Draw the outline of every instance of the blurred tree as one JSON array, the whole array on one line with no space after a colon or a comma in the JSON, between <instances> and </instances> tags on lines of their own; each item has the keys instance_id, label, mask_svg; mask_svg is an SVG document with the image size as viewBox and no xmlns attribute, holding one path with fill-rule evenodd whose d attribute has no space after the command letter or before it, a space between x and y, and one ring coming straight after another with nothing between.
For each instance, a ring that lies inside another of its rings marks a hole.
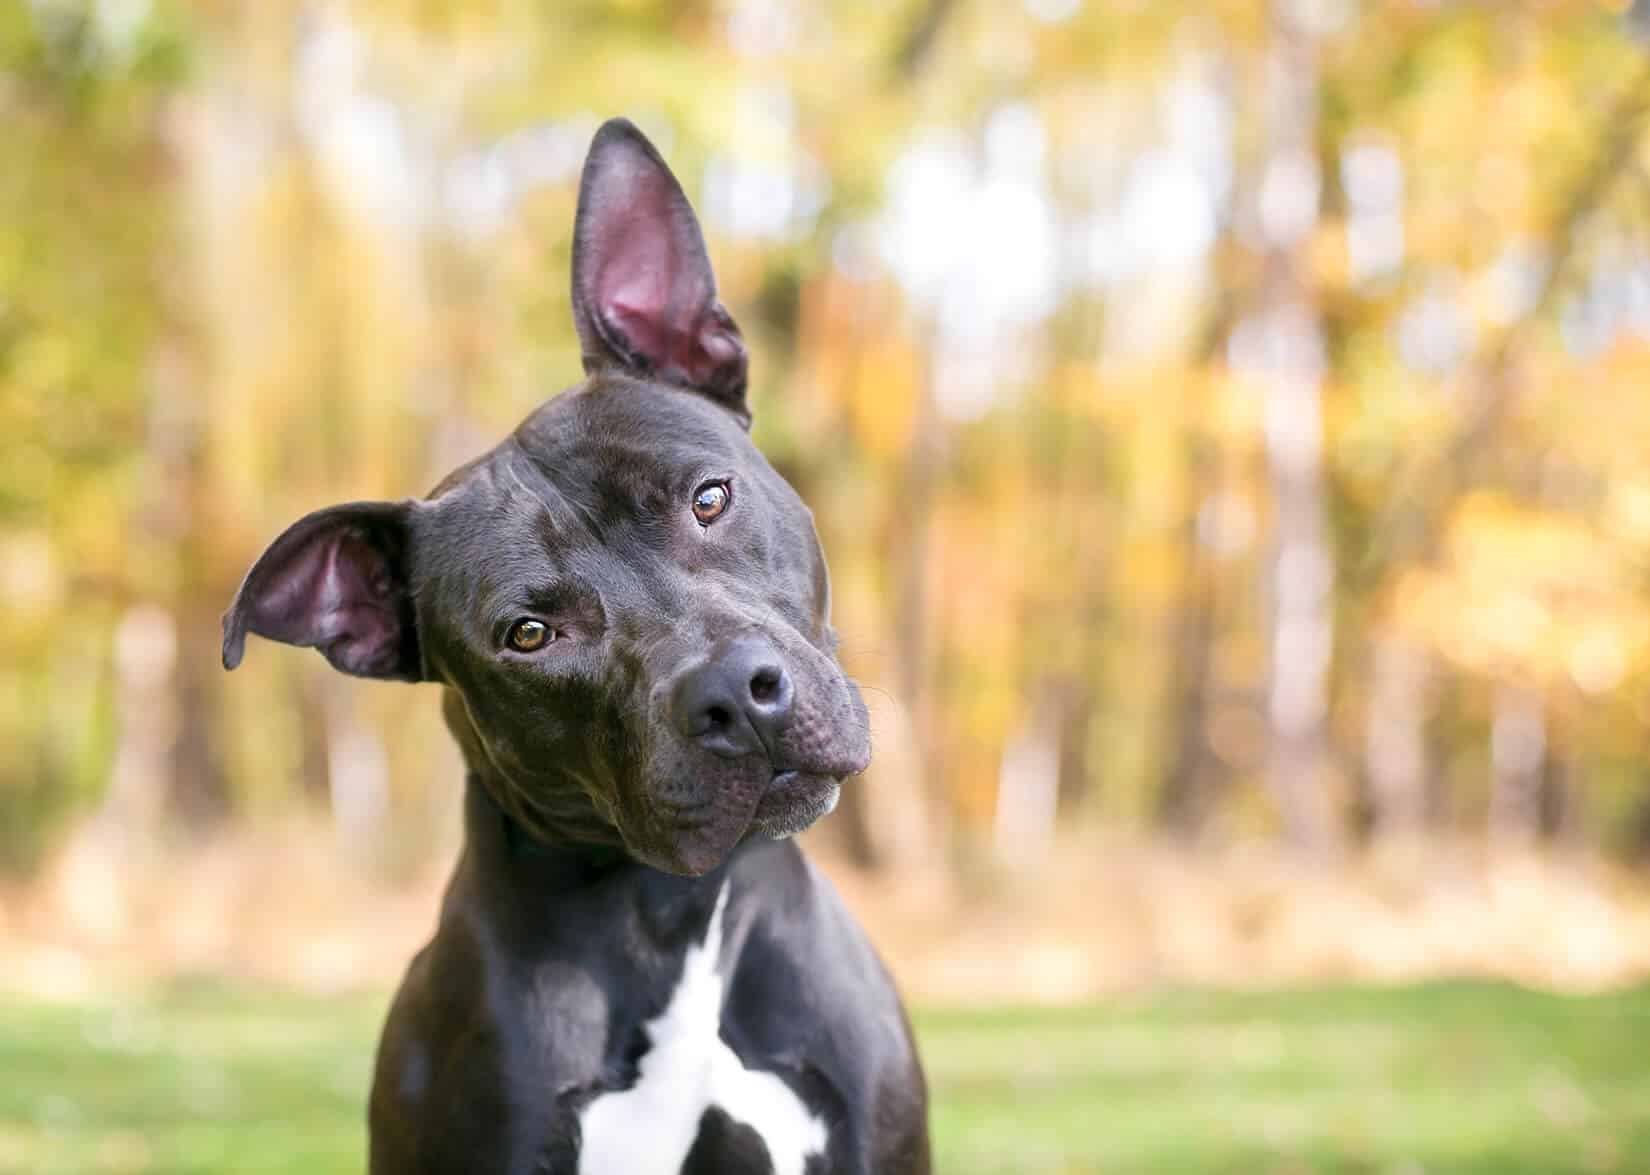
<instances>
[{"instance_id":1,"label":"blurred tree","mask_svg":"<svg viewBox=\"0 0 1650 1175\"><path fill-rule=\"evenodd\" d=\"M26 867L57 832L62 816L103 789L113 746L108 640L125 601L165 588L172 567L141 567L142 544L127 531L129 494L144 480L145 386L163 360L157 349L174 289L157 263L171 243L170 163L165 141L168 99L186 80L185 36L165 7L136 22L78 5L12 5L0 12L0 106L8 128L0 153L0 561L7 601L0 632L0 864Z\"/></svg>"},{"instance_id":2,"label":"blurred tree","mask_svg":"<svg viewBox=\"0 0 1650 1175\"><path fill-rule=\"evenodd\" d=\"M1102 821L1221 839L1280 835L1298 850L1330 858L1356 833L1380 841L1442 831L1627 849L1649 824L1644 606L1650 551L1650 409L1640 391L1650 364L1650 92L1639 4L1363 5L1227 0L1212 5L719 0L609 4L122 5L51 0L0 12L0 472L0 853L25 868L89 805L138 840L315 805L364 858L410 868L451 837L452 763L430 691L357 687L302 655L258 655L231 691L216 679L217 616L251 558L290 519L333 500L420 492L577 375L565 279L577 165L600 117L627 112L658 137L703 212L725 291L756 351L757 439L815 505L833 564L844 656L879 708L878 779L844 807L845 842L862 861L899 862L939 834L961 861L986 843L1019 860L1046 854L1057 829Z\"/></svg>"},{"instance_id":3,"label":"blurred tree","mask_svg":"<svg viewBox=\"0 0 1650 1175\"><path fill-rule=\"evenodd\" d=\"M1336 851L1340 830L1327 759L1328 680L1334 642L1333 595L1336 570L1327 532L1323 461L1325 342L1318 315L1310 252L1316 234L1322 180L1317 141L1319 32L1312 24L1327 12L1288 0L1275 0L1264 72L1265 141L1255 208L1266 270L1261 306L1242 343L1264 380L1264 435L1274 519L1268 705L1271 744L1268 772L1290 841L1305 852L1324 857Z\"/></svg>"}]
</instances>

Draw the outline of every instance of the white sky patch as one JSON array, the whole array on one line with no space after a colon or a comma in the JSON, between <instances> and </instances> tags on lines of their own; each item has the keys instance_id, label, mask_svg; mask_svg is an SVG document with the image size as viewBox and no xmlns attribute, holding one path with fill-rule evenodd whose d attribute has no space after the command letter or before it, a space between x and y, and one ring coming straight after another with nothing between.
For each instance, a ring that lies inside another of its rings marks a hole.
<instances>
[{"instance_id":1,"label":"white sky patch","mask_svg":"<svg viewBox=\"0 0 1650 1175\"><path fill-rule=\"evenodd\" d=\"M1346 231L1350 277L1355 284L1367 284L1395 272L1403 263L1405 248L1403 213L1404 172L1400 156L1390 144L1378 138L1366 138L1344 151L1339 165L1349 208Z\"/></svg>"},{"instance_id":2,"label":"white sky patch","mask_svg":"<svg viewBox=\"0 0 1650 1175\"><path fill-rule=\"evenodd\" d=\"M830 186L824 168L801 147L796 136L795 99L783 85L742 84L735 97L733 126L728 137L731 148L714 156L707 165L699 207L707 224L730 236L772 240L795 239L809 231L826 201Z\"/></svg>"},{"instance_id":3,"label":"white sky patch","mask_svg":"<svg viewBox=\"0 0 1650 1175\"><path fill-rule=\"evenodd\" d=\"M1091 222L1088 255L1091 271L1107 282L1126 280L1167 267L1178 267L1202 261L1214 243L1218 229L1211 191L1191 159L1165 151L1153 151L1140 158L1116 212Z\"/></svg>"},{"instance_id":4,"label":"white sky patch","mask_svg":"<svg viewBox=\"0 0 1650 1175\"><path fill-rule=\"evenodd\" d=\"M881 256L915 303L932 321L938 332L936 396L941 409L954 418L969 419L989 409L1006 374L1004 356L1013 354L1012 335L1049 317L1058 303L1058 234L1044 173L1045 134L1040 117L1029 105L1013 103L997 109L986 125L980 160L959 133L949 130L931 132L905 151L890 170L889 199L878 233Z\"/></svg>"},{"instance_id":5,"label":"white sky patch","mask_svg":"<svg viewBox=\"0 0 1650 1175\"><path fill-rule=\"evenodd\" d=\"M1267 241L1280 248L1291 246L1307 234L1317 222L1322 183L1317 158L1310 150L1304 148L1275 155L1266 163L1262 177L1258 201L1261 231Z\"/></svg>"},{"instance_id":6,"label":"white sky patch","mask_svg":"<svg viewBox=\"0 0 1650 1175\"><path fill-rule=\"evenodd\" d=\"M1492 325L1505 327L1535 308L1549 265L1544 247L1534 241L1517 241L1505 247L1483 276L1484 293L1483 298L1485 316Z\"/></svg>"},{"instance_id":7,"label":"white sky patch","mask_svg":"<svg viewBox=\"0 0 1650 1175\"><path fill-rule=\"evenodd\" d=\"M1185 284L1191 270L1202 269L1218 236L1222 217L1232 189L1231 113L1225 96L1196 58L1191 58L1160 99L1162 132L1154 136L1154 146L1120 152L1116 165L1121 174L1115 189L1078 223L1076 247L1082 260L1080 279L1098 288L1154 280Z\"/></svg>"},{"instance_id":8,"label":"white sky patch","mask_svg":"<svg viewBox=\"0 0 1650 1175\"><path fill-rule=\"evenodd\" d=\"M1466 360L1475 343L1475 332L1460 298L1460 284L1453 274L1444 273L1434 276L1423 293L1405 308L1396 325L1398 349L1402 360L1414 370L1441 377L1449 376Z\"/></svg>"},{"instance_id":9,"label":"white sky patch","mask_svg":"<svg viewBox=\"0 0 1650 1175\"><path fill-rule=\"evenodd\" d=\"M442 199L445 216L460 235L472 238L484 237L501 229L524 197L536 188L573 182L599 122L593 114L582 113L564 120L525 127L492 144L459 154L446 167L442 179Z\"/></svg>"},{"instance_id":10,"label":"white sky patch","mask_svg":"<svg viewBox=\"0 0 1650 1175\"><path fill-rule=\"evenodd\" d=\"M975 179L973 163L962 136L953 130L933 132L905 151L891 166L888 183L889 198L880 233L880 243L887 263L913 299L928 307L937 302L960 251L958 243L968 233L969 203Z\"/></svg>"},{"instance_id":11,"label":"white sky patch","mask_svg":"<svg viewBox=\"0 0 1650 1175\"><path fill-rule=\"evenodd\" d=\"M1048 24L1061 24L1073 16L1081 9L1081 0L1024 0L1027 12L1038 21Z\"/></svg>"},{"instance_id":12,"label":"white sky patch","mask_svg":"<svg viewBox=\"0 0 1650 1175\"><path fill-rule=\"evenodd\" d=\"M1565 301L1559 315L1561 336L1572 354L1585 358L1595 357L1614 345L1625 332L1650 336L1650 251L1643 241L1615 234L1598 241L1592 252L1585 286Z\"/></svg>"},{"instance_id":13,"label":"white sky patch","mask_svg":"<svg viewBox=\"0 0 1650 1175\"><path fill-rule=\"evenodd\" d=\"M727 36L730 47L741 56L760 58L785 52L795 46L802 21L796 5L789 0L740 0L732 7L727 19Z\"/></svg>"},{"instance_id":14,"label":"white sky patch","mask_svg":"<svg viewBox=\"0 0 1650 1175\"><path fill-rule=\"evenodd\" d=\"M106 50L118 59L125 59L131 55L151 15L151 0L97 0L94 9L94 21L99 40Z\"/></svg>"},{"instance_id":15,"label":"white sky patch","mask_svg":"<svg viewBox=\"0 0 1650 1175\"><path fill-rule=\"evenodd\" d=\"M423 174L426 170L413 148L402 112L389 99L361 90L362 44L360 36L339 11L320 10L307 22L295 74L295 112L300 132L311 145L331 193L338 202L379 227L402 232L416 232L425 217L428 185Z\"/></svg>"}]
</instances>

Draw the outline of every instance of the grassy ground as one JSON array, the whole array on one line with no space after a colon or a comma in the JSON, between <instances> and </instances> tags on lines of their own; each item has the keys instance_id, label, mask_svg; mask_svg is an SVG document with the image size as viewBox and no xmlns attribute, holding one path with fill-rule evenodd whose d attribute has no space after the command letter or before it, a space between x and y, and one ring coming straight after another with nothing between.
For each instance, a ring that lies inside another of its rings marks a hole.
<instances>
[{"instance_id":1,"label":"grassy ground","mask_svg":"<svg viewBox=\"0 0 1650 1175\"><path fill-rule=\"evenodd\" d=\"M1489 985L1447 985L1389 990L1346 988L1271 994L1172 993L1069 1011L933 1012L917 1018L935 1095L933 1120L941 1175L1052 1172L1228 1172L1521 1175L1650 1171L1650 990L1589 999L1549 996ZM198 984L136 1003L46 1004L0 999L0 1171L39 1175L134 1172L332 1175L362 1168L361 1109L382 998L319 999Z\"/></svg>"}]
</instances>

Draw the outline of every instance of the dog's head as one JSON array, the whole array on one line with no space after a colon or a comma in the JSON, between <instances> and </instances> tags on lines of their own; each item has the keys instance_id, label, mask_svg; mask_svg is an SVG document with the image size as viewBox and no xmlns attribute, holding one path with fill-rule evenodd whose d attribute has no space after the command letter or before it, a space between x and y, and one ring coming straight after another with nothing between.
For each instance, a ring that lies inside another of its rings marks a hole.
<instances>
[{"instance_id":1,"label":"dog's head","mask_svg":"<svg viewBox=\"0 0 1650 1175\"><path fill-rule=\"evenodd\" d=\"M736 324L720 304L698 223L679 185L649 142L629 123L616 119L599 130L585 164L574 236L573 307L588 379L540 407L495 449L447 477L427 499L335 506L295 522L253 565L224 619L224 666L238 665L247 633L320 650L334 667L355 675L445 684L448 722L497 803L543 840L620 843L638 861L689 875L713 869L746 834L785 835L799 831L833 808L842 779L865 769L870 747L865 706L835 660L827 572L808 509L749 441L745 350Z\"/></svg>"}]
</instances>

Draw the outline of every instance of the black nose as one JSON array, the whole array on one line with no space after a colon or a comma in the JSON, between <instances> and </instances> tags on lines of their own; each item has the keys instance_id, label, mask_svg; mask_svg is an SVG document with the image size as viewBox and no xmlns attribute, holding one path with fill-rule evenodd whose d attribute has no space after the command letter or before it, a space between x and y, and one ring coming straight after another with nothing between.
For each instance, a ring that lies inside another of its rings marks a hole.
<instances>
[{"instance_id":1,"label":"black nose","mask_svg":"<svg viewBox=\"0 0 1650 1175\"><path fill-rule=\"evenodd\" d=\"M747 637L725 644L703 664L683 674L671 689L670 717L678 732L723 757L735 758L771 747L791 711L794 690L776 649L764 640Z\"/></svg>"}]
</instances>

